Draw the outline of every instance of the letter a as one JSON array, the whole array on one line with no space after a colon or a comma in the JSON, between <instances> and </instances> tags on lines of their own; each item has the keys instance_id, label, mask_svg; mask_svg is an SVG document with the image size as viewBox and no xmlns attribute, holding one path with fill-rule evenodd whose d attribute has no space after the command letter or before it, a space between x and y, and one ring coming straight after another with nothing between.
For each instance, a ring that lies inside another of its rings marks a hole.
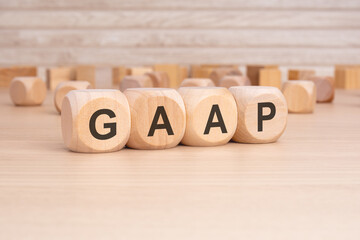
<instances>
[{"instance_id":1,"label":"letter a","mask_svg":"<svg viewBox=\"0 0 360 240\"><path fill-rule=\"evenodd\" d=\"M148 133L148 137L150 137L154 135L155 130L160 129L166 129L168 135L174 135L173 131L166 113L164 106L158 106L149 131ZM164 123L162 124L158 124L158 122L161 115L162 118Z\"/></svg>"},{"instance_id":2,"label":"letter a","mask_svg":"<svg viewBox=\"0 0 360 240\"><path fill-rule=\"evenodd\" d=\"M209 134L210 130L210 128L215 127L220 127L222 132L223 133L227 133L227 130L224 123L221 112L219 108L218 104L214 104L216 105L213 105L211 110L209 116L206 127L204 133L204 135ZM213 122L213 120L216 113L218 121L219 122Z\"/></svg>"}]
</instances>

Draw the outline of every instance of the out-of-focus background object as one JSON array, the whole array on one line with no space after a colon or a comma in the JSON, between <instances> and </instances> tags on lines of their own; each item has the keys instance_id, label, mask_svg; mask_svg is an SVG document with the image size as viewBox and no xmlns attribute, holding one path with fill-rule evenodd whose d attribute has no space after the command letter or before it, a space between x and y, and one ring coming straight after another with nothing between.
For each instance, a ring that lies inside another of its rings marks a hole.
<instances>
[{"instance_id":1,"label":"out-of-focus background object","mask_svg":"<svg viewBox=\"0 0 360 240\"><path fill-rule=\"evenodd\" d=\"M160 63L196 64L205 63L228 64L278 64L282 66L307 66L324 68L338 64L360 64L360 1L352 0L308 0L294 1L272 0L226 0L222 1L196 0L169 1L165 0L146 1L142 0L68 0L56 1L34 0L0 0L0 65L25 65L50 66L80 64L109 65L142 65Z\"/></svg>"}]
</instances>

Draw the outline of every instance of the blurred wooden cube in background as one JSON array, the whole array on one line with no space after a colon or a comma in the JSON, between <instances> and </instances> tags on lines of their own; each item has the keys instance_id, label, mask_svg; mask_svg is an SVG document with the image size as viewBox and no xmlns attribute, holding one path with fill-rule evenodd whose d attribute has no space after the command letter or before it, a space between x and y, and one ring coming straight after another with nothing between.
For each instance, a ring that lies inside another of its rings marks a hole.
<instances>
[{"instance_id":1,"label":"blurred wooden cube in background","mask_svg":"<svg viewBox=\"0 0 360 240\"><path fill-rule=\"evenodd\" d=\"M123 91L124 91L129 88L150 88L154 87L153 82L150 76L146 75L137 75L135 76L125 76L121 82L120 85L120 90Z\"/></svg>"},{"instance_id":2,"label":"blurred wooden cube in background","mask_svg":"<svg viewBox=\"0 0 360 240\"><path fill-rule=\"evenodd\" d=\"M95 88L96 86L96 79L95 73L96 71L96 67L91 65L80 65L76 67L76 80L87 81Z\"/></svg>"},{"instance_id":3,"label":"blurred wooden cube in background","mask_svg":"<svg viewBox=\"0 0 360 240\"><path fill-rule=\"evenodd\" d=\"M205 64L197 65L193 64L192 66L191 64L191 74L190 74L192 78L210 78L210 76L213 70L217 68L233 68L238 69L239 67L238 65L224 64Z\"/></svg>"},{"instance_id":4,"label":"blurred wooden cube in background","mask_svg":"<svg viewBox=\"0 0 360 240\"><path fill-rule=\"evenodd\" d=\"M314 76L309 79L309 80L313 81L316 87L316 94L317 102L320 103L332 102L334 98L335 94L334 78L329 76Z\"/></svg>"},{"instance_id":5,"label":"blurred wooden cube in background","mask_svg":"<svg viewBox=\"0 0 360 240\"><path fill-rule=\"evenodd\" d=\"M251 84L250 80L249 79L246 75L240 76L234 76L228 75L230 76L225 76L220 80L219 85L221 87L229 88L235 86L250 86Z\"/></svg>"},{"instance_id":6,"label":"blurred wooden cube in background","mask_svg":"<svg viewBox=\"0 0 360 240\"><path fill-rule=\"evenodd\" d=\"M184 79L188 77L188 69L187 67L176 64L155 64L154 66L154 70L160 72L165 72L168 74L169 80L169 87L174 88L175 88L179 87L181 83Z\"/></svg>"},{"instance_id":7,"label":"blurred wooden cube in background","mask_svg":"<svg viewBox=\"0 0 360 240\"><path fill-rule=\"evenodd\" d=\"M14 104L18 106L32 106L41 105L45 99L47 90L46 91L46 86L43 80L37 77L16 77L11 81L10 88L10 96Z\"/></svg>"},{"instance_id":8,"label":"blurred wooden cube in background","mask_svg":"<svg viewBox=\"0 0 360 240\"><path fill-rule=\"evenodd\" d=\"M251 82L251 85L258 86L259 84L260 74L260 70L264 68L278 68L278 66L276 65L247 65L246 68L247 75L249 78Z\"/></svg>"},{"instance_id":9,"label":"blurred wooden cube in background","mask_svg":"<svg viewBox=\"0 0 360 240\"><path fill-rule=\"evenodd\" d=\"M113 87L118 87L122 79L126 76L131 74L131 73L130 69L129 69L124 66L115 66L117 67L113 67L112 72L112 81Z\"/></svg>"},{"instance_id":10,"label":"blurred wooden cube in background","mask_svg":"<svg viewBox=\"0 0 360 240\"><path fill-rule=\"evenodd\" d=\"M10 86L11 81L16 77L34 76L33 77L37 76L37 67L35 66L13 66L11 67L6 67L0 68L0 87L6 87Z\"/></svg>"},{"instance_id":11,"label":"blurred wooden cube in background","mask_svg":"<svg viewBox=\"0 0 360 240\"><path fill-rule=\"evenodd\" d=\"M225 76L242 76L242 72L237 68L239 67L217 67L219 68L214 68L211 72L209 78L213 81L216 86L219 86L219 83L221 79Z\"/></svg>"},{"instance_id":12,"label":"blurred wooden cube in background","mask_svg":"<svg viewBox=\"0 0 360 240\"><path fill-rule=\"evenodd\" d=\"M279 69L275 68L264 68L260 70L259 85L262 86L270 86L275 87L279 89L281 89L281 82L282 84L281 76L281 72Z\"/></svg>"},{"instance_id":13,"label":"blurred wooden cube in background","mask_svg":"<svg viewBox=\"0 0 360 240\"><path fill-rule=\"evenodd\" d=\"M150 66L138 66L136 67L132 67L128 68L129 75L137 76L139 75L143 75L150 72L154 71L154 68Z\"/></svg>"},{"instance_id":14,"label":"blurred wooden cube in background","mask_svg":"<svg viewBox=\"0 0 360 240\"><path fill-rule=\"evenodd\" d=\"M315 107L316 99L316 87L314 82L309 80L300 80L296 81L288 81L283 84L282 92L286 99L289 113L313 113Z\"/></svg>"},{"instance_id":15,"label":"blurred wooden cube in background","mask_svg":"<svg viewBox=\"0 0 360 240\"><path fill-rule=\"evenodd\" d=\"M213 81L211 79L207 78L187 78L183 80L180 86L181 87L214 87L215 85Z\"/></svg>"},{"instance_id":16,"label":"blurred wooden cube in background","mask_svg":"<svg viewBox=\"0 0 360 240\"><path fill-rule=\"evenodd\" d=\"M153 71L155 72L150 72L145 74L145 75L150 77L152 81L153 85L153 87L160 88L168 88L170 83L169 77L167 73L165 72L157 71Z\"/></svg>"},{"instance_id":17,"label":"blurred wooden cube in background","mask_svg":"<svg viewBox=\"0 0 360 240\"><path fill-rule=\"evenodd\" d=\"M349 89L356 89L360 88L360 65L336 65L335 68L335 84L336 88Z\"/></svg>"},{"instance_id":18,"label":"blurred wooden cube in background","mask_svg":"<svg viewBox=\"0 0 360 240\"><path fill-rule=\"evenodd\" d=\"M50 68L46 70L46 78L47 88L51 90L55 90L57 86L60 82L74 80L76 80L76 71L75 67L68 67L62 66L64 67L56 67Z\"/></svg>"},{"instance_id":19,"label":"blurred wooden cube in background","mask_svg":"<svg viewBox=\"0 0 360 240\"><path fill-rule=\"evenodd\" d=\"M313 76L315 75L315 71L313 70L303 70L293 69L289 69L288 72L288 80L308 80Z\"/></svg>"},{"instance_id":20,"label":"blurred wooden cube in background","mask_svg":"<svg viewBox=\"0 0 360 240\"><path fill-rule=\"evenodd\" d=\"M92 88L91 84L87 81L62 81L64 82L60 82L57 86L54 93L54 104L56 109L58 113L61 113L62 103L63 100L67 94L69 92L73 90L79 90L90 89Z\"/></svg>"},{"instance_id":21,"label":"blurred wooden cube in background","mask_svg":"<svg viewBox=\"0 0 360 240\"><path fill-rule=\"evenodd\" d=\"M113 79L112 74L112 69L113 68L104 66L82 65L78 65L76 68L76 80L84 81L88 81L94 88L109 88Z\"/></svg>"}]
</instances>

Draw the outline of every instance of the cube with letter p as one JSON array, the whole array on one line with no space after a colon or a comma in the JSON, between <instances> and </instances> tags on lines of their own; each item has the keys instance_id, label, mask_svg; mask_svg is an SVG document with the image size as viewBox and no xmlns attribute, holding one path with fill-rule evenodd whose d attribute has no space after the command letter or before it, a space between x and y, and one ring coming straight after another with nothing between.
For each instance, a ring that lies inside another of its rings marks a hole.
<instances>
[{"instance_id":1,"label":"cube with letter p","mask_svg":"<svg viewBox=\"0 0 360 240\"><path fill-rule=\"evenodd\" d=\"M242 86L238 87L232 87L229 89L236 101L238 112L238 122L236 131L232 139L236 142L247 143L267 143L274 142L281 136L284 131L286 126L288 113L286 100L280 90L274 87L252 86Z\"/></svg>"}]
</instances>

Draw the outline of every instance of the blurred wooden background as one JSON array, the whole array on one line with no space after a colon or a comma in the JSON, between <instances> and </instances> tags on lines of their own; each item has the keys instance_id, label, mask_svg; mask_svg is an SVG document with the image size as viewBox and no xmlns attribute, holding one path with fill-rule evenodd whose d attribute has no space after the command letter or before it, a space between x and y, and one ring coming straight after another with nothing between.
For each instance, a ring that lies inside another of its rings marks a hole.
<instances>
[{"instance_id":1,"label":"blurred wooden background","mask_svg":"<svg viewBox=\"0 0 360 240\"><path fill-rule=\"evenodd\" d=\"M360 0L302 0L294 1L272 0L183 0L179 1L155 0L126 0L122 1L108 0L0 0L0 65L28 64L45 66L75 64L120 65L125 64L137 65L159 63L179 63L183 64L198 63L272 64L295 66L305 66L328 67L337 64L360 64Z\"/></svg>"}]
</instances>

